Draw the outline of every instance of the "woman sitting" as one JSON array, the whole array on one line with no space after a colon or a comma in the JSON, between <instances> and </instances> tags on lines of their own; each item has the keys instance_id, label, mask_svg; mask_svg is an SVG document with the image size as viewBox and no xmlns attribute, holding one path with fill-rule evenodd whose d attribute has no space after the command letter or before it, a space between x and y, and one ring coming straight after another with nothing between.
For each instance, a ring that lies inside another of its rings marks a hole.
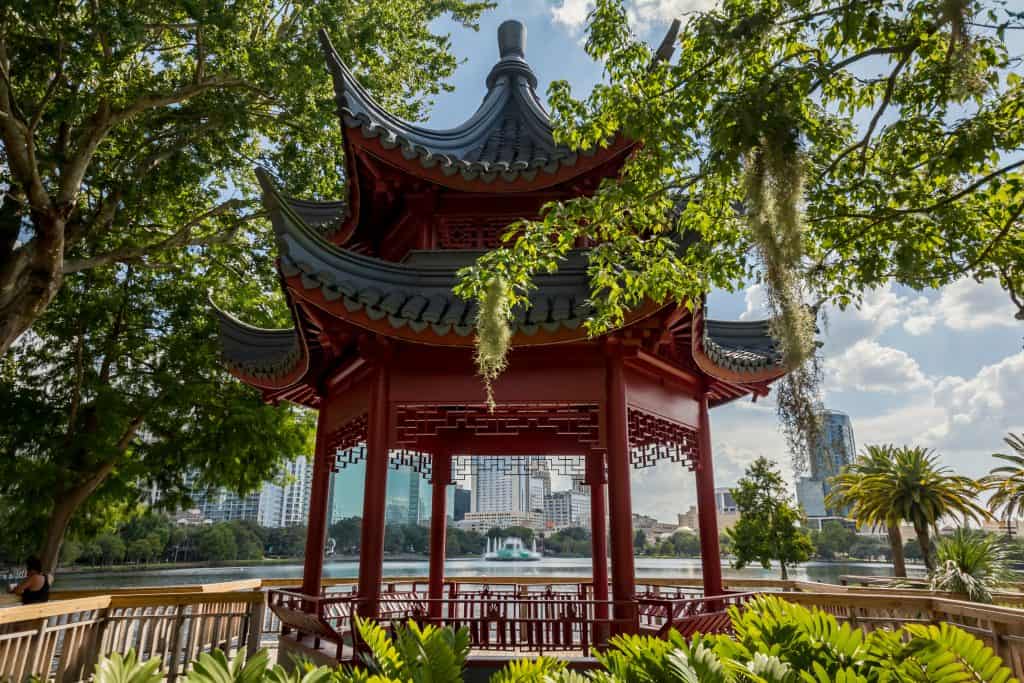
<instances>
[{"instance_id":1,"label":"woman sitting","mask_svg":"<svg viewBox=\"0 0 1024 683\"><path fill-rule=\"evenodd\" d=\"M47 602L50 596L51 577L43 572L42 564L39 557L29 557L26 563L27 571L27 577L14 587L11 592L21 597L22 605L35 604Z\"/></svg>"}]
</instances>

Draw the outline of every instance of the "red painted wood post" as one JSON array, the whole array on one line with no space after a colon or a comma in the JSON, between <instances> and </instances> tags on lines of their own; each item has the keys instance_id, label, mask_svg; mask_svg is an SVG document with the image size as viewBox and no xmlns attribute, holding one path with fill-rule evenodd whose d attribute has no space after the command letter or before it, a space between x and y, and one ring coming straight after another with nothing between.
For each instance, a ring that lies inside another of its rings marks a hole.
<instances>
[{"instance_id":1,"label":"red painted wood post","mask_svg":"<svg viewBox=\"0 0 1024 683\"><path fill-rule=\"evenodd\" d=\"M615 632L631 632L637 629L635 603L635 578L630 476L631 472L628 433L628 422L622 349L616 346L609 349L606 374L608 485L612 571L612 596L614 603Z\"/></svg>"},{"instance_id":2,"label":"red painted wood post","mask_svg":"<svg viewBox=\"0 0 1024 683\"><path fill-rule=\"evenodd\" d=\"M717 513L714 486L714 474L710 432L710 426L707 394L703 393L699 398L698 441L698 461L696 469L696 483L698 507L698 522L700 537L702 571L705 596L723 595Z\"/></svg>"},{"instance_id":3,"label":"red painted wood post","mask_svg":"<svg viewBox=\"0 0 1024 683\"><path fill-rule=\"evenodd\" d=\"M358 591L360 600L359 614L365 618L378 618L383 568L383 551L385 528L386 490L388 466L389 372L386 358L377 358L371 382L368 414L366 467L361 537Z\"/></svg>"},{"instance_id":4,"label":"red painted wood post","mask_svg":"<svg viewBox=\"0 0 1024 683\"><path fill-rule=\"evenodd\" d=\"M327 511L331 468L330 455L328 448L330 437L326 416L329 409L329 397L325 396L321 405L318 418L316 444L313 459L313 468L303 574L302 591L306 596L321 596L322 576L327 520ZM305 611L315 612L315 604L303 602Z\"/></svg>"},{"instance_id":5,"label":"red painted wood post","mask_svg":"<svg viewBox=\"0 0 1024 683\"><path fill-rule=\"evenodd\" d=\"M446 501L447 487L451 480L451 457L449 453L440 451L433 454L432 475L432 489L429 564L429 577L428 596L430 600L428 613L431 619L440 620L442 616L442 604L444 584L444 572L446 545L447 506Z\"/></svg>"},{"instance_id":6,"label":"red painted wood post","mask_svg":"<svg viewBox=\"0 0 1024 683\"><path fill-rule=\"evenodd\" d=\"M590 506L592 541L592 574L593 598L596 602L594 616L600 621L608 620L608 547L606 513L606 481L604 452L600 450L593 450L586 455L586 466L587 482L590 488ZM595 632L594 644L603 644L606 634L602 625L601 630Z\"/></svg>"}]
</instances>

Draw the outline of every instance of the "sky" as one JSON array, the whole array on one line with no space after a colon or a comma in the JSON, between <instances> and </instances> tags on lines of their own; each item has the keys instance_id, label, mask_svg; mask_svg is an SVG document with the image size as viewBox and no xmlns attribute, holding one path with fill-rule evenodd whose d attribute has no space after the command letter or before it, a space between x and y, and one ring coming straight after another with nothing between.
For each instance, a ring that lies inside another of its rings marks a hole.
<instances>
[{"instance_id":1,"label":"sky","mask_svg":"<svg viewBox=\"0 0 1024 683\"><path fill-rule=\"evenodd\" d=\"M991 453L1008 451L1002 441L1008 432L1024 433L1024 323L1014 320L1015 309L997 284L962 280L935 291L916 292L895 285L868 292L860 309L827 309L821 335L824 369L824 406L850 415L858 447L875 443L913 444L935 449L945 464L960 473L977 478L995 465ZM501 22L514 17L527 25L526 57L539 78L541 95L553 79L569 80L577 97L585 95L601 77L601 66L586 55L582 47L586 17L593 5L589 0L505 0L481 19L479 33L440 23L437 29L450 31L454 53L463 61L451 82L455 90L438 97L428 123L436 128L462 123L476 108L484 93L484 79L497 58L496 29ZM772 397L754 402L742 401L712 410L712 440L717 485L733 485L753 459L763 455L778 463L787 477L792 478L791 460L779 429ZM652 469L633 471L633 510L670 522L695 502L694 476L680 466L664 463ZM657 44L674 17L709 6L708 0L627 0L634 30L649 43ZM721 319L753 319L765 316L762 294L756 286L739 293L714 292L709 298L709 315Z\"/></svg>"}]
</instances>

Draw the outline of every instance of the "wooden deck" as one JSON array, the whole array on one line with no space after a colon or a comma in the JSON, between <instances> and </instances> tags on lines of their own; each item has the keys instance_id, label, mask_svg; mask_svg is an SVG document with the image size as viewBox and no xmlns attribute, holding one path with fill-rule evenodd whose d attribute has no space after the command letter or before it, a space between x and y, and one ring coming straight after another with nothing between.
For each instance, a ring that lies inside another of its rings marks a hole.
<instances>
[{"instance_id":1,"label":"wooden deck","mask_svg":"<svg viewBox=\"0 0 1024 683\"><path fill-rule=\"evenodd\" d=\"M273 609L275 595L294 595L293 591L280 591L295 582L254 580L199 586L115 591L55 591L49 604L0 608L0 680L23 680L32 676L51 681L80 681L89 679L98 657L133 649L144 658L160 657L162 674L172 682L187 672L189 661L217 647L231 653L271 647L283 663L293 649L323 664L352 661L351 636L352 581L335 581L325 585L325 619L284 625ZM658 580L641 585L632 620L642 631L659 634L672 627L685 634L727 628L720 602L742 603L751 592L783 591L792 602L820 608L861 629L894 628L909 623L952 623L979 637L999 654L1019 678L1024 672L1024 593L998 593L995 605L981 605L922 590L755 580L726 581L729 588L740 594L704 601L687 580ZM469 627L475 643L471 665L480 673L506 661L542 653L570 659L575 667L590 666L589 649L602 644L600 625L587 624L597 607L586 581L555 582L533 577L520 579L474 579L460 584L444 603L437 624ZM431 621L424 579L391 580L384 586L389 619ZM328 626L315 635L302 629L318 629ZM615 626L614 618L607 619L608 629Z\"/></svg>"}]
</instances>

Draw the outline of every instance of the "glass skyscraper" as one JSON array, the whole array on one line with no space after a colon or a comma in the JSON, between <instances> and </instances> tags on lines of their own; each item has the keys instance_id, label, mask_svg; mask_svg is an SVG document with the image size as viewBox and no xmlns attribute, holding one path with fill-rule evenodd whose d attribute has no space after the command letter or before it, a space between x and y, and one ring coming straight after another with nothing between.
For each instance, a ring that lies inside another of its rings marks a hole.
<instances>
[{"instance_id":1,"label":"glass skyscraper","mask_svg":"<svg viewBox=\"0 0 1024 683\"><path fill-rule=\"evenodd\" d=\"M806 514L811 517L834 516L844 516L847 510L834 510L826 508L824 499L832 489L828 480L835 475L855 458L856 450L853 429L849 416L839 411L827 410L822 413L822 428L821 437L811 450L809 461L809 476L801 478L797 483L797 497Z\"/></svg>"},{"instance_id":2,"label":"glass skyscraper","mask_svg":"<svg viewBox=\"0 0 1024 683\"><path fill-rule=\"evenodd\" d=\"M388 469L385 510L385 524L424 524L430 519L432 494L429 481L411 468ZM332 475L330 492L329 523L346 518L363 516L363 497L366 467L363 461L348 465ZM450 486L446 502L449 516L454 516L454 486Z\"/></svg>"}]
</instances>

